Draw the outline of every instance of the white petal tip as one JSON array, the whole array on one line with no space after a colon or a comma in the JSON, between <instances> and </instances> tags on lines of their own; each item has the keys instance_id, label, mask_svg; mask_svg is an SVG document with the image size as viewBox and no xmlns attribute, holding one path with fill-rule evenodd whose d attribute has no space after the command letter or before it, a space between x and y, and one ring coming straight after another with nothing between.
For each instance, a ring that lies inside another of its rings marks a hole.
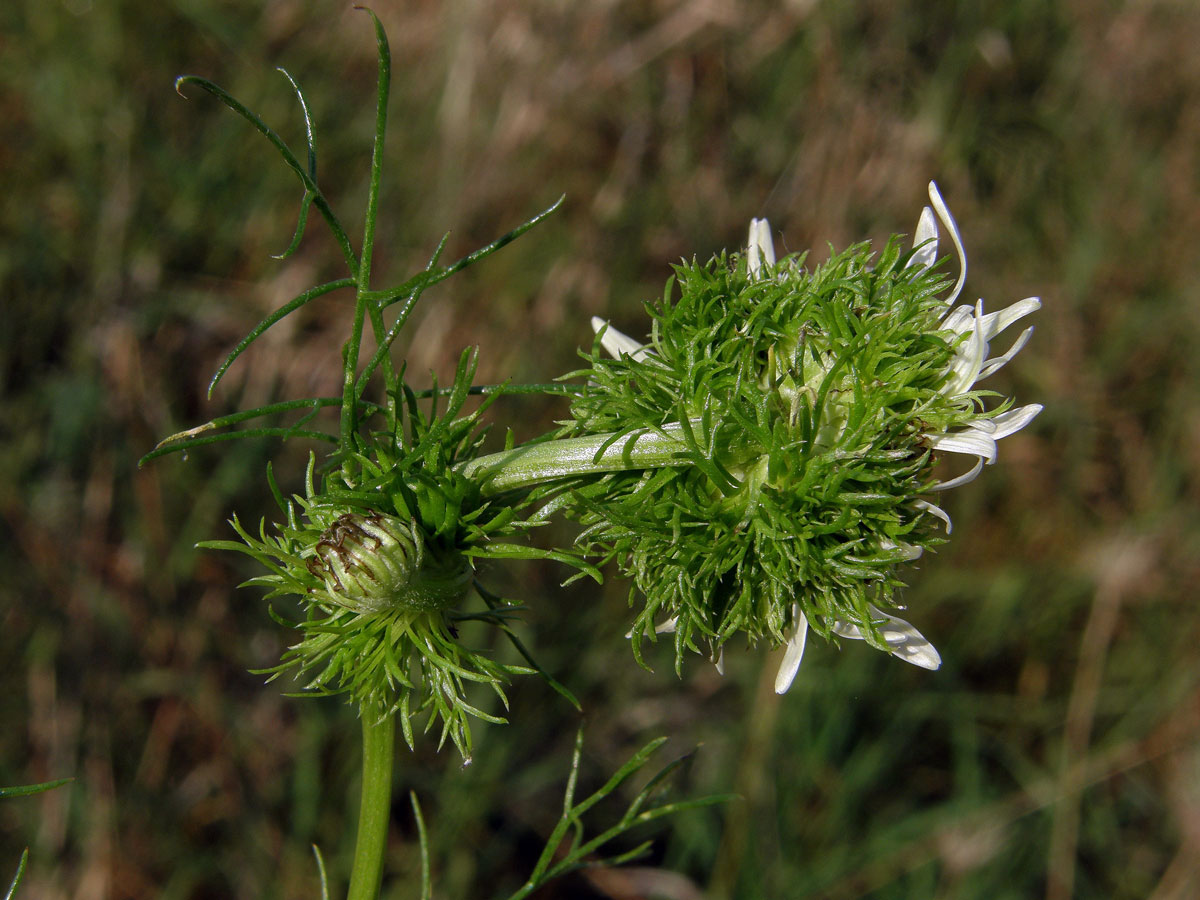
<instances>
[{"instance_id":1,"label":"white petal tip","mask_svg":"<svg viewBox=\"0 0 1200 900\"><path fill-rule=\"evenodd\" d=\"M655 634L674 633L677 623L677 617L672 617L654 627ZM626 639L631 639L634 634L632 629L624 635Z\"/></svg>"},{"instance_id":2,"label":"white petal tip","mask_svg":"<svg viewBox=\"0 0 1200 900\"><path fill-rule=\"evenodd\" d=\"M1035 403L1011 409L995 417L990 421L994 428L992 435L995 441L1011 435L1021 430L1031 423L1044 408L1042 404Z\"/></svg>"},{"instance_id":3,"label":"white petal tip","mask_svg":"<svg viewBox=\"0 0 1200 900\"><path fill-rule=\"evenodd\" d=\"M930 671L935 671L940 668L942 661L935 648L927 644L906 646L896 651L892 654L911 664Z\"/></svg>"},{"instance_id":4,"label":"white petal tip","mask_svg":"<svg viewBox=\"0 0 1200 900\"><path fill-rule=\"evenodd\" d=\"M941 659L936 649L917 629L908 622L884 612L873 605L869 607L872 617L877 622L879 636L882 637L892 655L913 665L929 670L937 670L941 664ZM833 626L834 633L842 637L856 639L865 639L863 632L858 626L848 622L836 621Z\"/></svg>"},{"instance_id":5,"label":"white petal tip","mask_svg":"<svg viewBox=\"0 0 1200 900\"><path fill-rule=\"evenodd\" d=\"M754 277L758 277L764 265L773 266L776 261L769 223L767 219L754 218L750 223L747 244L747 263L750 274Z\"/></svg>"},{"instance_id":6,"label":"white petal tip","mask_svg":"<svg viewBox=\"0 0 1200 900\"><path fill-rule=\"evenodd\" d=\"M913 247L914 251L905 268L917 266L923 269L928 269L936 262L939 236L936 217L931 207L925 207L919 219L914 236Z\"/></svg>"},{"instance_id":7,"label":"white petal tip","mask_svg":"<svg viewBox=\"0 0 1200 900\"><path fill-rule=\"evenodd\" d=\"M922 500L917 500L914 505L919 509L926 511L940 520L944 523L947 535L952 534L952 521L950 517L944 510L928 501Z\"/></svg>"},{"instance_id":8,"label":"white petal tip","mask_svg":"<svg viewBox=\"0 0 1200 900\"><path fill-rule=\"evenodd\" d=\"M786 693L793 683L801 663L806 643L808 628L807 619L797 604L793 606L793 617L795 621L795 631L787 643L784 657L777 674L774 687L776 694Z\"/></svg>"},{"instance_id":9,"label":"white petal tip","mask_svg":"<svg viewBox=\"0 0 1200 900\"><path fill-rule=\"evenodd\" d=\"M599 317L592 317L591 323L595 333L599 334L603 331L600 340L601 346L614 358L618 358L623 354L628 356L637 361L645 359L648 349L643 345L614 327L606 320Z\"/></svg>"},{"instance_id":10,"label":"white petal tip","mask_svg":"<svg viewBox=\"0 0 1200 900\"><path fill-rule=\"evenodd\" d=\"M956 254L959 258L960 270L954 286L946 301L947 305L952 305L957 299L965 282L967 273L967 259L961 236L956 223L935 182L930 180L928 187L928 192L931 203L941 223L945 227L954 246Z\"/></svg>"}]
</instances>

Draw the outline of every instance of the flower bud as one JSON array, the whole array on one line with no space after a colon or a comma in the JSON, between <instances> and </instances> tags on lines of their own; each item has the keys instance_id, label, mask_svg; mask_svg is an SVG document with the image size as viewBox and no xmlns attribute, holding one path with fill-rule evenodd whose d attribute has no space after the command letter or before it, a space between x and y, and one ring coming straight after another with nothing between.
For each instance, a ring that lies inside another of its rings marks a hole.
<instances>
[{"instance_id":1,"label":"flower bud","mask_svg":"<svg viewBox=\"0 0 1200 900\"><path fill-rule=\"evenodd\" d=\"M430 551L415 521L407 522L378 514L347 513L341 516L323 533L307 563L310 572L323 581L326 598L334 604L362 613L374 613L396 608L424 611L443 609L462 600L471 582L472 572L467 560L458 553L436 553Z\"/></svg>"}]
</instances>

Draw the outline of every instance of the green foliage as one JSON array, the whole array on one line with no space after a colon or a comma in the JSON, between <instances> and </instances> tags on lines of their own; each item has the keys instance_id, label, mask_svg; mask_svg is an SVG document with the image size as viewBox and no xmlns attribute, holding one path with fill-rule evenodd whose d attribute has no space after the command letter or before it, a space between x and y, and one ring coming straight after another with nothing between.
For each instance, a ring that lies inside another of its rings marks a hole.
<instances>
[{"instance_id":1,"label":"green foliage","mask_svg":"<svg viewBox=\"0 0 1200 900\"><path fill-rule=\"evenodd\" d=\"M41 793L72 782L74 778L65 778L49 782L4 788L0 786L0 799L14 797L23 797Z\"/></svg>"},{"instance_id":2,"label":"green foliage","mask_svg":"<svg viewBox=\"0 0 1200 900\"><path fill-rule=\"evenodd\" d=\"M14 897L23 877L28 860L29 852L27 848L22 851L19 861L17 869L3 900L13 900Z\"/></svg>"},{"instance_id":3,"label":"green foliage","mask_svg":"<svg viewBox=\"0 0 1200 900\"><path fill-rule=\"evenodd\" d=\"M482 711L465 697L467 683L487 684L507 706L503 685L511 675L530 673L535 669L492 661L485 653L468 649L457 640L455 607L467 598L472 579L470 559L539 558L549 553L510 543L504 539L522 536L530 526L511 502L483 498L476 484L458 472L459 462L473 457L483 440L480 419L495 395L464 415L475 368L475 353L463 352L453 384L444 398L435 388L425 410L407 385L397 403L397 430L368 435L369 449L347 456L340 467L317 479L315 455L310 458L306 496L277 497L286 521L272 533L264 520L255 537L235 517L231 523L243 542L205 541L201 547L242 552L267 570L244 584L267 589L266 598L298 597L306 616L293 624L303 636L270 671L273 677L293 669L305 679L305 692L320 695L345 693L371 722L397 715L409 746L414 746L413 718L426 717L424 730L441 723L439 746L449 737L466 760L472 756L469 716L500 724L505 719ZM494 605L469 617L501 625L506 608ZM554 558L570 562L571 555L555 551ZM596 571L578 560L580 570Z\"/></svg>"},{"instance_id":4,"label":"green foliage","mask_svg":"<svg viewBox=\"0 0 1200 900\"><path fill-rule=\"evenodd\" d=\"M0 786L0 799L12 797L23 797L38 794L72 782L73 778L65 778L50 782L5 788ZM29 851L26 847L21 853L16 871L3 900L13 900L23 878L29 858Z\"/></svg>"},{"instance_id":5,"label":"green foliage","mask_svg":"<svg viewBox=\"0 0 1200 900\"><path fill-rule=\"evenodd\" d=\"M681 426L682 448L674 467L609 475L576 491L586 528L581 542L589 555L616 562L633 583L631 602L644 598L632 632L634 653L641 659L640 643L664 619L674 623L677 669L686 650L706 641L713 656L738 631L754 642L783 643L796 626L794 603L817 631L828 638L836 622L853 622L882 649L869 605L889 606L900 581L895 568L918 551L941 543L938 521L920 504L932 485L933 457L925 436L963 426L981 417L978 391L952 396L943 389L958 337L941 329L947 280L935 270L912 264L895 238L876 256L866 244L854 246L809 271L801 258L784 260L764 279L751 274L744 259L721 257L678 266L661 303L649 305L651 336L645 352L606 359L597 337L583 373L588 388L571 403L575 423L567 433L611 432L620 436Z\"/></svg>"},{"instance_id":6,"label":"green foliage","mask_svg":"<svg viewBox=\"0 0 1200 900\"><path fill-rule=\"evenodd\" d=\"M619 865L641 857L649 851L650 842L644 842L625 852L606 858L597 854L608 844L632 829L660 818L688 810L727 802L735 798L728 796L713 796L657 805L652 802L663 789L666 779L684 763L685 759L675 760L656 773L635 795L617 821L593 837L585 839L584 816L601 801L613 794L625 782L646 766L652 756L668 739L660 738L649 742L624 764L599 788L583 800L576 802L575 795L579 774L584 734L581 729L577 732L570 772L564 793L561 815L527 881L509 900L521 900L549 881L586 866Z\"/></svg>"},{"instance_id":7,"label":"green foliage","mask_svg":"<svg viewBox=\"0 0 1200 900\"><path fill-rule=\"evenodd\" d=\"M470 704L465 695L466 683L486 683L506 706L502 685L510 676L536 670L497 662L459 644L452 608L467 597L473 558L554 558L599 575L569 553L539 551L499 540L523 534L530 524L518 519L514 504L498 505L482 497L477 485L456 470L460 463L476 456L482 443L481 414L502 392L495 392L470 414L461 414L473 387L477 353L464 350L445 400L434 384L427 414L391 360L389 351L424 290L495 251L547 216L558 204L503 237L447 267L436 269L445 238L423 271L396 288L374 292L370 286L390 82L390 50L381 22L369 9L379 48L375 140L361 253L356 257L346 232L317 183L317 151L308 101L293 77L284 71L299 100L305 123L307 165L302 166L286 142L262 118L214 82L193 75L177 78L176 89L193 84L212 94L266 137L304 187L296 232L280 259L292 255L302 239L310 204L317 207L335 237L351 276L308 289L265 318L231 351L210 382L209 395L232 364L271 327L315 300L338 289L355 288L355 319L343 349L344 387L342 397L290 400L222 417L165 439L140 462L222 440L269 436L325 440L339 447L318 487L315 456L310 457L306 496L285 501L271 477L272 490L288 522L271 535L264 520L255 537L234 517L232 524L243 542L205 541L198 546L245 553L268 570L243 584L267 588L267 599L289 596L300 599L305 618L292 623L303 636L269 672L273 677L295 669L309 695L347 694L370 724L398 716L408 745L414 746L413 718L425 716L425 731L440 722L439 748L448 736L466 760L471 760L470 716L497 723L505 721ZM209 434L217 429L295 409L308 413L291 426ZM302 428L322 408L340 409L340 435ZM378 347L364 367L358 361L368 319ZM385 403L365 401L364 393L376 373L382 374ZM389 326L382 317L385 309L402 300L404 305ZM502 611L472 616L500 624Z\"/></svg>"}]
</instances>

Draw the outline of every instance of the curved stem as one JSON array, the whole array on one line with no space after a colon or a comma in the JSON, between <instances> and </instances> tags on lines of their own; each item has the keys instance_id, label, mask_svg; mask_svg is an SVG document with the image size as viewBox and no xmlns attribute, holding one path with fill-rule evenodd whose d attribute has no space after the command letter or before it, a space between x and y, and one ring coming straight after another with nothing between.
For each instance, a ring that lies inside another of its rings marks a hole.
<instances>
[{"instance_id":1,"label":"curved stem","mask_svg":"<svg viewBox=\"0 0 1200 900\"><path fill-rule=\"evenodd\" d=\"M491 496L561 478L605 472L662 467L680 464L687 461L688 446L682 437L682 427L677 423L670 423L660 432L642 431L615 439L612 433L556 440L526 445L471 460L460 468L461 475L479 482L483 496Z\"/></svg>"},{"instance_id":2,"label":"curved stem","mask_svg":"<svg viewBox=\"0 0 1200 900\"><path fill-rule=\"evenodd\" d=\"M357 840L347 900L377 900L381 881L390 810L395 725L391 715L373 723L364 715L362 719L363 737L363 760L362 789Z\"/></svg>"}]
</instances>

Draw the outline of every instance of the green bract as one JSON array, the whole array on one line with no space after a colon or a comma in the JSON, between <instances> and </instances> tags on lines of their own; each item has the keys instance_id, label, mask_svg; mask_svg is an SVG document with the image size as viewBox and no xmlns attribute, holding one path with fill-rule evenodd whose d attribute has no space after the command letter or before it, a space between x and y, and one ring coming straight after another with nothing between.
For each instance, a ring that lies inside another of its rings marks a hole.
<instances>
[{"instance_id":1,"label":"green bract","mask_svg":"<svg viewBox=\"0 0 1200 900\"><path fill-rule=\"evenodd\" d=\"M654 630L674 630L677 655L703 641L714 655L737 632L776 644L788 641L806 621L824 637L850 624L880 649L891 649L878 632L879 606L890 607L900 582L895 567L941 541L938 518L924 499L934 485L931 434L943 434L1004 412L1007 403L983 413L980 391L946 392L948 373L964 337L943 329L949 280L936 269L920 264L893 238L877 256L866 243L855 246L810 270L800 256L762 267L746 255L681 264L661 303L647 305L652 329L647 345L620 344L617 359L602 355L603 328L589 356L588 387L572 405L572 436L610 432L622 439L642 431L679 437L676 462L665 467L612 473L578 491L585 550L604 559L614 559L633 583L631 598L644 598L632 630L634 653Z\"/></svg>"}]
</instances>

